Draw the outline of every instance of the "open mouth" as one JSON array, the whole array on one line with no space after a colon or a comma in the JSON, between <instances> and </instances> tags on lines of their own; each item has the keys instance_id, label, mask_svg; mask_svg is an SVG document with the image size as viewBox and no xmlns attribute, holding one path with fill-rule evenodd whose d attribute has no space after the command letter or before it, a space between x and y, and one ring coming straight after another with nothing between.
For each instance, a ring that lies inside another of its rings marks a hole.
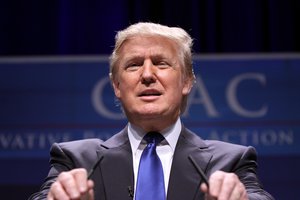
<instances>
[{"instance_id":1,"label":"open mouth","mask_svg":"<svg viewBox=\"0 0 300 200\"><path fill-rule=\"evenodd\" d=\"M159 91L155 90L146 90L148 91L143 91L140 95L139 93L139 97L154 96L160 96L161 94Z\"/></svg>"}]
</instances>

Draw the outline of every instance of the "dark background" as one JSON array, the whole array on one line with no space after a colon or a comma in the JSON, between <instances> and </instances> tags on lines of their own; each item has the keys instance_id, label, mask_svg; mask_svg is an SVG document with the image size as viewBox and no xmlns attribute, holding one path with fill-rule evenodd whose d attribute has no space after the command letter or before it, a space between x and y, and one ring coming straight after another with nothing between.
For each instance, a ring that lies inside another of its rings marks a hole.
<instances>
[{"instance_id":1,"label":"dark background","mask_svg":"<svg viewBox=\"0 0 300 200\"><path fill-rule=\"evenodd\" d=\"M42 0L13 1L0 1L0 55L4 56L19 55L32 55L107 54L111 52L114 41L115 32L139 21L146 21L157 22L171 26L179 26L188 31L195 40L194 53L271 52L294 52L300 50L300 19L300 0L223 0L144 0L90 0L86 1L78 0Z\"/></svg>"},{"instance_id":2,"label":"dark background","mask_svg":"<svg viewBox=\"0 0 300 200\"><path fill-rule=\"evenodd\" d=\"M0 6L0 56L37 56L52 55L56 56L65 55L91 55L110 54L113 47L115 32L131 24L141 21L157 22L171 26L179 26L188 31L195 40L194 50L195 54L228 53L276 53L299 52L300 48L300 19L300 0L226 0L222 1L212 0L147 0L143 1L137 0L87 0L83 1L77 0L39 0L13 1L1 1ZM286 166L299 165L299 156L283 157L277 164L278 157L264 157L259 160L261 169L269 169L260 172L265 186L276 197L285 197L292 200L295 196L282 187L286 184L282 182L272 182L277 178L284 181L289 176L293 182L293 174L290 174ZM38 185L22 185L18 186L0 185L1 194L10 194L10 199L20 199L21 195L25 199L34 191L38 189ZM48 160L23 159L8 162L7 169L20 165L20 170L14 173L24 173L29 163L39 163L42 169L33 176L43 176L48 170L43 167L47 166ZM274 180L264 180L263 177L274 177Z\"/></svg>"}]
</instances>

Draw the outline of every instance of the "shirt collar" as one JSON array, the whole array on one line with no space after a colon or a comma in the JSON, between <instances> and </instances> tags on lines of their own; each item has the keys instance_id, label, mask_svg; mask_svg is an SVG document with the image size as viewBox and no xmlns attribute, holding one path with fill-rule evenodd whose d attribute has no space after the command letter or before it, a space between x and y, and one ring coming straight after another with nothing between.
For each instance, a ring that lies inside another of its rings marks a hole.
<instances>
[{"instance_id":1,"label":"shirt collar","mask_svg":"<svg viewBox=\"0 0 300 200\"><path fill-rule=\"evenodd\" d=\"M182 127L180 118L178 118L175 124L174 124L160 132L165 138L165 139L170 146L173 152L174 152ZM133 153L135 153L140 145L143 138L146 133L140 128L130 123L128 123L128 135L132 150Z\"/></svg>"}]
</instances>

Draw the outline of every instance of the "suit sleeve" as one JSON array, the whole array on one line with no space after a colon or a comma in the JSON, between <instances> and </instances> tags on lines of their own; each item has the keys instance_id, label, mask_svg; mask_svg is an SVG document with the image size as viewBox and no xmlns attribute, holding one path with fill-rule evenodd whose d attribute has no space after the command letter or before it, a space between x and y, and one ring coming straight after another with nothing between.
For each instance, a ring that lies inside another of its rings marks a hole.
<instances>
[{"instance_id":1,"label":"suit sleeve","mask_svg":"<svg viewBox=\"0 0 300 200\"><path fill-rule=\"evenodd\" d=\"M68 171L74 168L74 166L71 159L62 149L59 144L55 143L54 143L51 148L50 153L50 163L51 165L49 173L40 189L40 191L34 194L29 197L29 200L46 200L48 192L53 182L55 182L59 174L64 171Z\"/></svg>"},{"instance_id":2,"label":"suit sleeve","mask_svg":"<svg viewBox=\"0 0 300 200\"><path fill-rule=\"evenodd\" d=\"M47 195L51 186L53 182L55 182L59 174L64 171L68 171L77 168L86 168L88 171L97 158L96 150L98 149L102 141L98 139L88 139L86 140L82 140L70 142L60 143L54 143L51 148L50 153L50 169L48 175L40 189L40 191L30 196L28 200L42 200L47 199Z\"/></svg>"},{"instance_id":3,"label":"suit sleeve","mask_svg":"<svg viewBox=\"0 0 300 200\"><path fill-rule=\"evenodd\" d=\"M244 152L238 161L234 168L234 172L236 173L243 184L244 184L248 194L249 199L252 200L272 200L274 199L269 193L264 190L257 176L257 154L254 148L252 147L248 147Z\"/></svg>"}]
</instances>

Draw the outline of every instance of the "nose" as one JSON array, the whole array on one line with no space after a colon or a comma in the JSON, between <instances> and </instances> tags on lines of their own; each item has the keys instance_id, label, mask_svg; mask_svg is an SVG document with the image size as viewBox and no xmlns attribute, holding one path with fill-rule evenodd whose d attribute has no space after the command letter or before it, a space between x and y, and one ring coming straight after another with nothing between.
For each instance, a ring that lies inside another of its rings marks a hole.
<instances>
[{"instance_id":1,"label":"nose","mask_svg":"<svg viewBox=\"0 0 300 200\"><path fill-rule=\"evenodd\" d=\"M144 63L142 70L143 69L141 76L141 79L143 84L150 84L156 81L155 72L155 67L152 62L151 60L145 60Z\"/></svg>"}]
</instances>

